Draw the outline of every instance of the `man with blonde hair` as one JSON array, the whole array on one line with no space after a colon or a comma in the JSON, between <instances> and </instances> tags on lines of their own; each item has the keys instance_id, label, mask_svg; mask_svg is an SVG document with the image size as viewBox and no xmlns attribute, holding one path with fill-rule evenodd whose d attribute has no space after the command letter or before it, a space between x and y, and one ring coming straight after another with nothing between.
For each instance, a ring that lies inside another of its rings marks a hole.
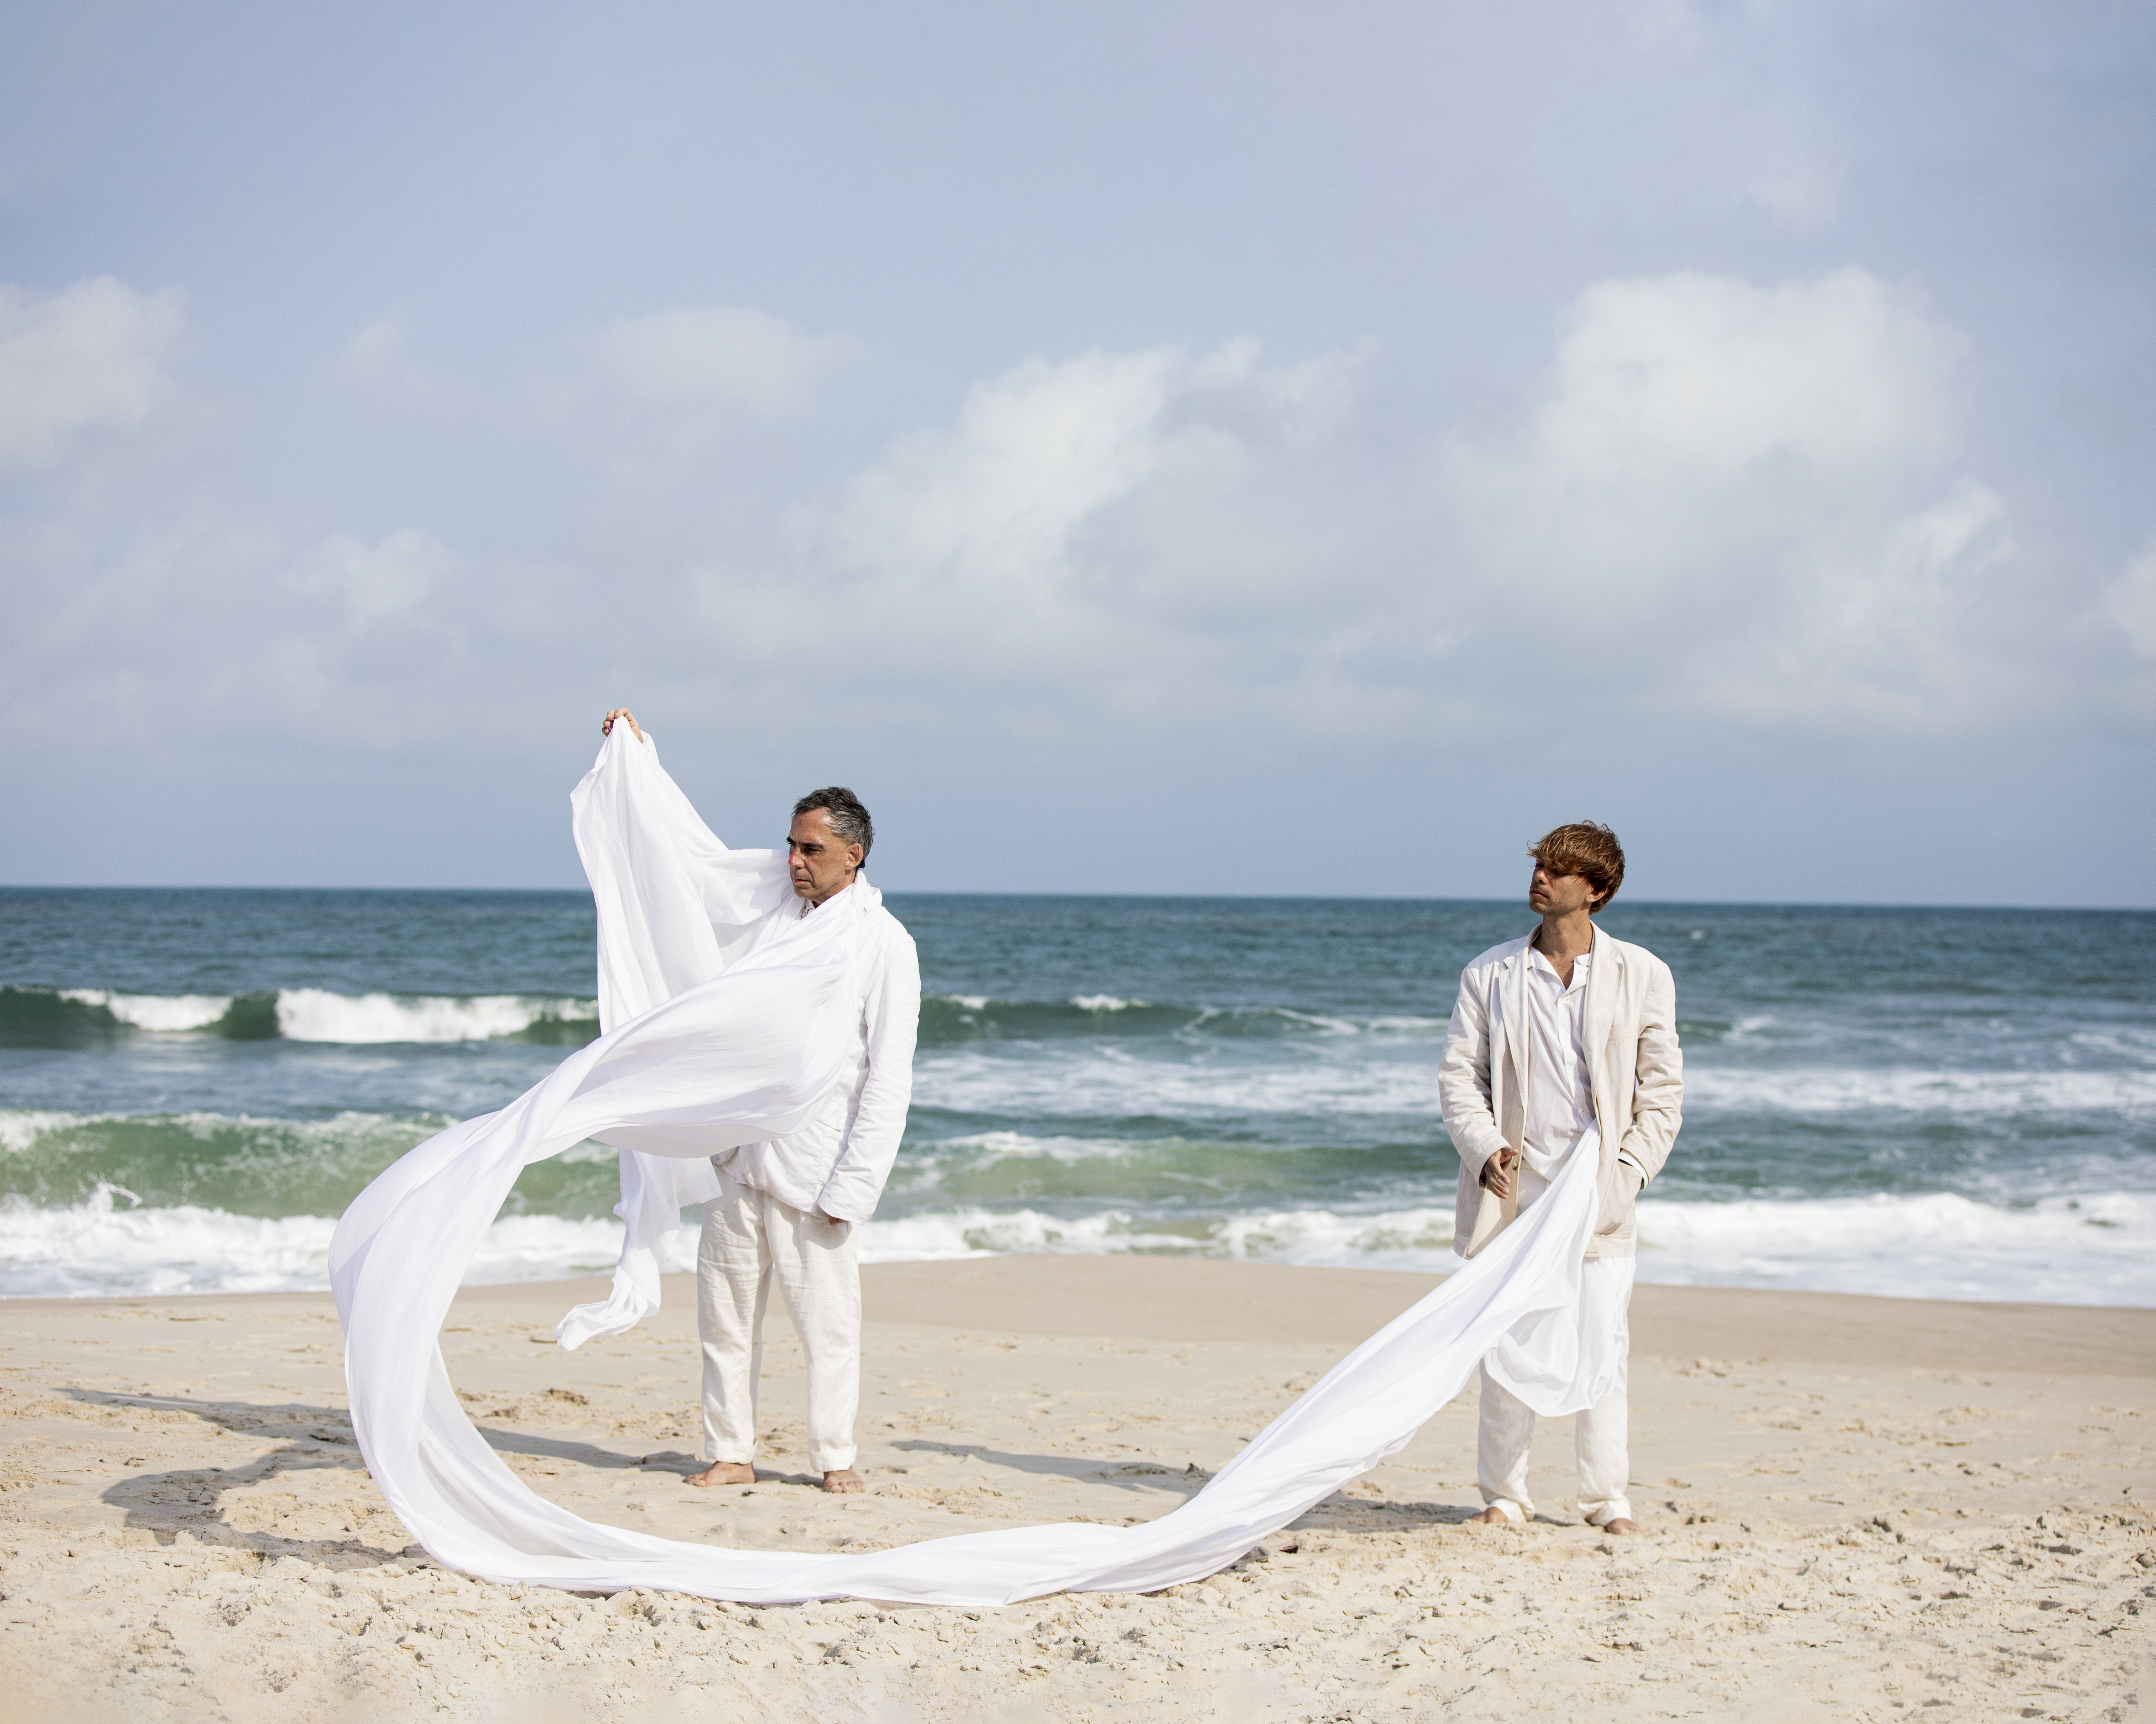
<instances>
[{"instance_id":1,"label":"man with blonde hair","mask_svg":"<svg viewBox=\"0 0 2156 1724\"><path fill-rule=\"evenodd\" d=\"M1583 1264L1578 1310L1568 1315L1579 1342L1575 1378L1601 1388L1574 1424L1581 1511L1588 1522L1618 1536L1635 1532L1628 1497L1628 1306L1634 1279L1636 1195L1662 1168L1681 1125L1682 1083L1671 969L1651 952L1603 933L1592 919L1612 900L1625 875L1623 850L1609 827L1578 822L1554 829L1533 846L1528 906L1542 920L1534 932L1485 952L1464 969L1439 1075L1443 1120L1460 1158L1454 1246L1471 1258L1548 1191L1575 1153L1597 1157L1597 1214ZM1524 1398L1537 1387L1513 1378L1502 1346L1482 1363L1477 1463L1484 1525L1512 1525L1532 1515L1526 1473L1537 1414Z\"/></svg>"}]
</instances>

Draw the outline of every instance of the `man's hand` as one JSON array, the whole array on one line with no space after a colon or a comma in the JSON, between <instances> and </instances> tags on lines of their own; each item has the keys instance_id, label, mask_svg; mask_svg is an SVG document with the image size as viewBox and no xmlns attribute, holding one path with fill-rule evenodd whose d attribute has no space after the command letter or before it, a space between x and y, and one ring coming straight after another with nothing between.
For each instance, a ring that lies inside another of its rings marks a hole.
<instances>
[{"instance_id":1,"label":"man's hand","mask_svg":"<svg viewBox=\"0 0 2156 1724\"><path fill-rule=\"evenodd\" d=\"M1480 1177L1480 1184L1502 1200L1512 1198L1513 1188L1509 1170L1518 1163L1519 1153L1507 1147L1491 1156L1485 1163Z\"/></svg>"},{"instance_id":2,"label":"man's hand","mask_svg":"<svg viewBox=\"0 0 2156 1724\"><path fill-rule=\"evenodd\" d=\"M646 740L634 715L628 708L610 710L604 716L602 725L603 737L610 735L616 719L625 719L639 743Z\"/></svg>"}]
</instances>

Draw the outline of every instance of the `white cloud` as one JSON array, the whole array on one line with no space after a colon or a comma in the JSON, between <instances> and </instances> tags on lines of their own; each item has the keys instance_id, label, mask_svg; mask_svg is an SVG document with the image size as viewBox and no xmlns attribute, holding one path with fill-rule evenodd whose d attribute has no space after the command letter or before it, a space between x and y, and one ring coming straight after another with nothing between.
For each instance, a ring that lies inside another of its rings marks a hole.
<instances>
[{"instance_id":1,"label":"white cloud","mask_svg":"<svg viewBox=\"0 0 2156 1724\"><path fill-rule=\"evenodd\" d=\"M142 294L108 276L83 280L57 293L44 295L0 283L0 465L38 466L54 461L81 434L99 428L133 428L146 420L166 385L166 368L182 332L182 298L174 289Z\"/></svg>"},{"instance_id":2,"label":"white cloud","mask_svg":"<svg viewBox=\"0 0 2156 1724\"><path fill-rule=\"evenodd\" d=\"M2018 567L2005 501L1994 489L1952 470L1962 416L1961 338L1913 291L1847 269L1772 286L1694 274L1595 285L1573 305L1543 400L1516 436L1452 445L1445 466L1467 558L1450 595L1484 612L1621 644L1666 706L1747 724L1835 730L1936 731L2006 720L2030 686L2023 661L2041 649L2026 634L2034 579Z\"/></svg>"},{"instance_id":3,"label":"white cloud","mask_svg":"<svg viewBox=\"0 0 2156 1724\"><path fill-rule=\"evenodd\" d=\"M2029 678L1987 629L1972 625L1998 598L1994 581L2015 554L2004 500L1989 487L1964 478L1933 502L1894 523L1876 539L1807 547L1796 574L1745 629L1693 643L1686 684L1672 704L1773 728L1829 728L1874 735L1954 732L2011 716Z\"/></svg>"},{"instance_id":4,"label":"white cloud","mask_svg":"<svg viewBox=\"0 0 2156 1724\"><path fill-rule=\"evenodd\" d=\"M2125 634L2137 654L2156 659L2156 540L2152 540L2133 558L2103 593L2102 611Z\"/></svg>"},{"instance_id":5,"label":"white cloud","mask_svg":"<svg viewBox=\"0 0 2156 1724\"><path fill-rule=\"evenodd\" d=\"M1558 484L1646 484L1659 489L1721 479L1778 458L1837 477L1897 472L1937 460L1951 445L1956 417L1953 377L1964 344L1931 317L1920 296L1852 268L1763 289L1738 280L1693 274L1595 285L1575 301L1557 361L1555 389L1534 430L1551 478Z\"/></svg>"},{"instance_id":6,"label":"white cloud","mask_svg":"<svg viewBox=\"0 0 2156 1724\"><path fill-rule=\"evenodd\" d=\"M434 379L409 351L410 331L406 316L399 310L367 321L349 336L338 354L335 370L345 381L372 389L388 391L410 397L428 395L434 388Z\"/></svg>"},{"instance_id":7,"label":"white cloud","mask_svg":"<svg viewBox=\"0 0 2156 1724\"><path fill-rule=\"evenodd\" d=\"M1816 156L1798 156L1753 182L1746 190L1745 200L1761 208L1784 226L1803 233L1826 228L1840 211L1845 168L1843 163Z\"/></svg>"},{"instance_id":8,"label":"white cloud","mask_svg":"<svg viewBox=\"0 0 2156 1724\"><path fill-rule=\"evenodd\" d=\"M1192 370L1189 360L1176 349L1122 355L1092 353L1058 364L1034 359L971 391L953 429L909 437L855 483L839 525L840 543L850 561L998 581L1039 577L1060 567L1072 532L1086 517L1142 483L1171 458L1173 438L1163 421L1171 399Z\"/></svg>"},{"instance_id":9,"label":"white cloud","mask_svg":"<svg viewBox=\"0 0 2156 1724\"><path fill-rule=\"evenodd\" d=\"M1298 522L1276 533L1284 497L1310 495L1305 469L1344 423L1355 362L1348 357L1268 368L1254 343L1237 342L1200 356L1175 346L1027 362L973 388L950 428L906 436L850 484L837 511L804 535L802 555L823 562L819 591L872 639L879 654L1035 689L1060 685L1088 708L1116 686L1128 690L1175 658L1190 676L1199 659L1265 627L1261 614L1315 572L1294 547L1316 511L1289 507Z\"/></svg>"},{"instance_id":10,"label":"white cloud","mask_svg":"<svg viewBox=\"0 0 2156 1724\"><path fill-rule=\"evenodd\" d=\"M720 305L670 309L615 322L601 331L598 343L601 372L614 386L634 397L657 403L737 407L761 415L780 417L798 413L810 404L816 386L834 362L839 345L833 339L801 336L779 318L754 309Z\"/></svg>"},{"instance_id":11,"label":"white cloud","mask_svg":"<svg viewBox=\"0 0 2156 1724\"><path fill-rule=\"evenodd\" d=\"M1569 308L1542 393L1513 431L1445 444L1435 473L1369 411L1352 356L1270 367L1247 341L1199 355L1175 346L1029 361L973 387L947 426L901 438L825 511L797 510L796 530L752 577L720 563L701 582L707 623L729 642L850 641L850 659L891 690L1004 688L1008 710L1097 725L1111 712L1255 735L1384 734L1440 722L1458 736L1518 721L1517 656L1533 630L1574 654L1605 649L1626 670L1603 709L1785 733L1932 736L2018 723L2064 687L2055 632L1999 490L1953 469L1963 413L1962 339L1914 291L1845 269L1770 285L1695 274L1596 284ZM1533 711L1569 710L1578 689Z\"/></svg>"},{"instance_id":12,"label":"white cloud","mask_svg":"<svg viewBox=\"0 0 2156 1724\"><path fill-rule=\"evenodd\" d=\"M372 545L352 535L337 535L326 540L299 560L293 579L302 592L340 603L352 623L360 626L408 614L419 608L459 567L457 559L439 541L419 531L407 529L390 534Z\"/></svg>"},{"instance_id":13,"label":"white cloud","mask_svg":"<svg viewBox=\"0 0 2156 1724\"><path fill-rule=\"evenodd\" d=\"M98 664L106 709L189 712L196 731L265 717L335 752L396 753L451 726L465 741L543 730L568 695L673 713L675 731L732 710L770 712L804 663L843 669L832 703L788 720L787 747L862 749L891 760L1063 756L1083 772L1180 752L1257 772L1497 757L1491 750L1563 736L1698 735L1729 725L1768 737L1935 738L2012 726L2080 696L2061 628L2087 628L2096 582L2068 605L2044 593L2016 539L2005 489L1958 471L1962 342L1913 292L1845 270L1775 286L1692 274L1592 285L1568 309L1542 380L1511 427L1442 443L1352 354L1276 364L1250 342L1034 357L983 380L850 475L777 467L744 484L738 449L822 439L734 438L711 393L677 408L579 376L576 385L613 423L562 418L538 556L516 548L517 512L475 523L449 501L419 530L295 539L266 524L240 556L238 533L141 536L141 554L100 582L69 579L54 547L42 635ZM2105 600L2120 626L2150 639L2155 546ZM47 651L27 635L0 654L28 706ZM81 555L99 556L102 517L85 512Z\"/></svg>"}]
</instances>

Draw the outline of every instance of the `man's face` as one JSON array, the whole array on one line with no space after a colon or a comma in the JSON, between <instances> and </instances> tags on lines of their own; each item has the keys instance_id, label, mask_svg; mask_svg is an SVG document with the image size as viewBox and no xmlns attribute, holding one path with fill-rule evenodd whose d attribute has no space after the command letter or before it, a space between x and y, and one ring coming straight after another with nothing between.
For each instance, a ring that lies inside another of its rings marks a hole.
<instances>
[{"instance_id":1,"label":"man's face","mask_svg":"<svg viewBox=\"0 0 2156 1724\"><path fill-rule=\"evenodd\" d=\"M812 905L819 905L850 884L865 856L860 844L842 842L830 828L828 810L817 808L793 817L788 840L789 873L796 895Z\"/></svg>"},{"instance_id":2,"label":"man's face","mask_svg":"<svg viewBox=\"0 0 2156 1724\"><path fill-rule=\"evenodd\" d=\"M1554 873L1545 865L1537 860L1533 870L1528 895L1528 906L1537 914L1562 916L1591 909L1599 896L1583 875Z\"/></svg>"}]
</instances>

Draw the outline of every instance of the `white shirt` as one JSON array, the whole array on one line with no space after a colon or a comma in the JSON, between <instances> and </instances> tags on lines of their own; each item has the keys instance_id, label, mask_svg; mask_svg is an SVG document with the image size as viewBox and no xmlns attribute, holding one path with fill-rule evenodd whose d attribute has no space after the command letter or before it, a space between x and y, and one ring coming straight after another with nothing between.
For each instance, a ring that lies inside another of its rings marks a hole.
<instances>
[{"instance_id":1,"label":"white shirt","mask_svg":"<svg viewBox=\"0 0 2156 1724\"><path fill-rule=\"evenodd\" d=\"M1553 966L1539 950L1530 948L1527 981L1528 1072L1526 1083L1522 1160L1542 1181L1553 1180L1583 1133L1596 1121L1584 1041L1584 1017L1591 953L1574 959L1569 985L1561 981Z\"/></svg>"},{"instance_id":2,"label":"white shirt","mask_svg":"<svg viewBox=\"0 0 2156 1724\"><path fill-rule=\"evenodd\" d=\"M804 1126L783 1138L750 1144L711 1158L733 1178L804 1212L819 1209L837 1219L861 1223L872 1216L896 1157L908 1111L921 993L915 942L886 908L873 909L851 958L861 1009L847 1062L820 1111ZM844 891L813 909L815 914L839 913Z\"/></svg>"}]
</instances>

